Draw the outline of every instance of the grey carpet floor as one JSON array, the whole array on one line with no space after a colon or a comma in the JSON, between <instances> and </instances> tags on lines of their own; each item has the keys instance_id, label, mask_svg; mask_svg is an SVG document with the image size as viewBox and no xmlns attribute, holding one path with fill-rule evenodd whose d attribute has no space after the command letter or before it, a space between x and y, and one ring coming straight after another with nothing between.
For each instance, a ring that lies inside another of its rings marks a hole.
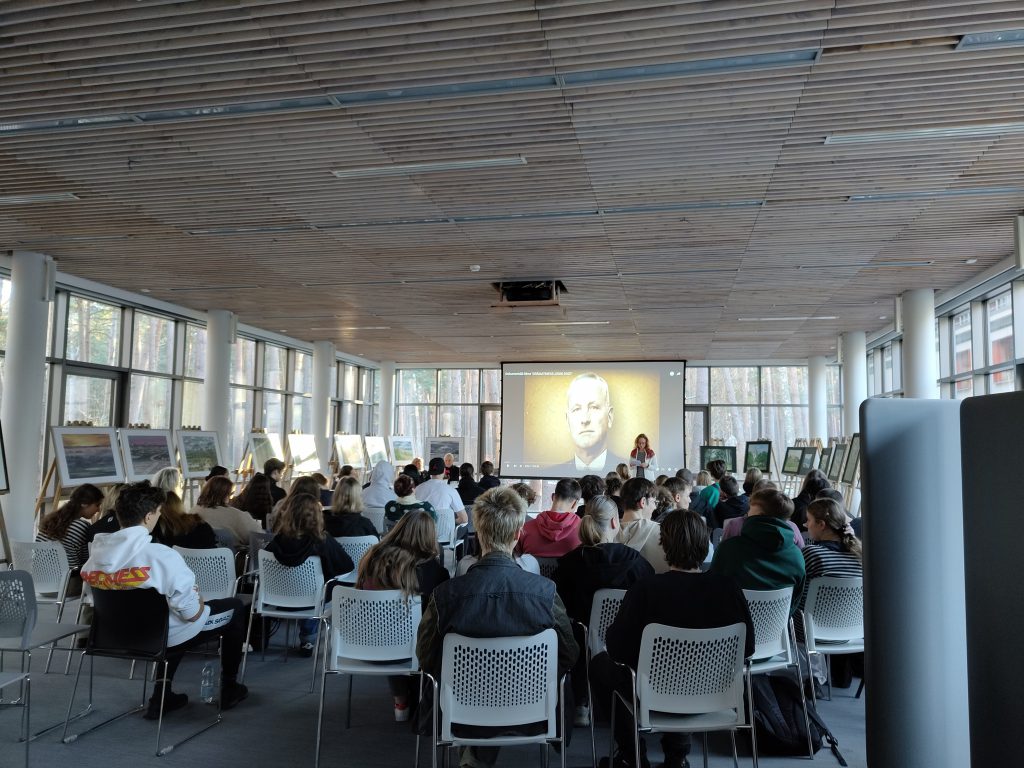
<instances>
[{"instance_id":1,"label":"grey carpet floor","mask_svg":"<svg viewBox=\"0 0 1024 768\"><path fill-rule=\"evenodd\" d=\"M73 766L77 768L137 768L141 765L213 768L217 766L313 766L320 677L314 694L309 693L313 661L292 656L284 663L280 646L269 650L266 661L252 654L245 680L251 696L225 715L221 724L159 759L155 755L156 724L134 715L65 745L61 741L61 728L41 736L31 744L31 766ZM386 681L380 677L355 679L351 729L345 730L345 679L328 676L321 766L328 768L412 767L416 740L407 724L395 723ZM33 654L32 727L37 730L63 720L73 685L78 653L69 676L62 675L66 653L57 654L52 672L42 674L45 651ZM73 734L136 704L141 697L141 680L128 681L126 663L97 659L94 690L95 712L70 726ZM821 702L818 709L837 737L850 768L865 768L864 699L855 700L855 688L835 691L832 702ZM215 715L215 708L197 701L202 657L191 656L180 666L174 688L190 695L189 706L166 717L164 731L167 741L179 738ZM0 766L21 766L20 709L0 709ZM591 765L589 729L576 729L566 763L574 768ZM535 746L503 749L498 766L540 765L539 752ZM711 735L710 766L732 766L728 736ZM808 765L808 760L795 757L763 757L759 763L770 768ZM813 763L830 767L839 765L827 747L817 754ZM748 736L739 736L741 765L750 765ZM598 758L607 752L608 730L597 728ZM656 764L661 755L656 737L648 738L651 760ZM87 659L77 702L85 703ZM695 768L701 764L698 739L690 759ZM17 668L18 655L7 654L7 669ZM420 765L429 766L429 753L425 748ZM6 700L16 692L8 688L3 693ZM559 764L553 752L551 766Z\"/></svg>"}]
</instances>

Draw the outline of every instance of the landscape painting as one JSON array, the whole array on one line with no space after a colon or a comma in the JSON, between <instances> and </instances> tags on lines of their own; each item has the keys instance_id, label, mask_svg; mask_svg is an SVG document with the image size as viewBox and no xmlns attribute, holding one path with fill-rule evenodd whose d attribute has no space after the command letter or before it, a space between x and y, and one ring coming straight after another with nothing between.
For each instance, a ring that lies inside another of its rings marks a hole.
<instances>
[{"instance_id":1,"label":"landscape painting","mask_svg":"<svg viewBox=\"0 0 1024 768\"><path fill-rule=\"evenodd\" d=\"M390 444L393 462L396 466L401 467L410 463L415 457L415 452L413 438L406 436L391 435L388 439Z\"/></svg>"},{"instance_id":2,"label":"landscape painting","mask_svg":"<svg viewBox=\"0 0 1024 768\"><path fill-rule=\"evenodd\" d=\"M813 469L817 455L817 447L807 447L802 449L802 455L799 466L798 474L802 476L805 475Z\"/></svg>"},{"instance_id":3,"label":"landscape painting","mask_svg":"<svg viewBox=\"0 0 1024 768\"><path fill-rule=\"evenodd\" d=\"M287 441L293 475L309 474L320 471L320 463L316 448L315 437L311 434L288 434Z\"/></svg>"},{"instance_id":4,"label":"landscape painting","mask_svg":"<svg viewBox=\"0 0 1024 768\"><path fill-rule=\"evenodd\" d=\"M427 451L426 462L433 458L442 458L449 453L453 454L454 458L454 464L458 465L464 461L463 457L464 449L464 438L460 437L443 436L427 437L426 439Z\"/></svg>"},{"instance_id":5,"label":"landscape painting","mask_svg":"<svg viewBox=\"0 0 1024 768\"><path fill-rule=\"evenodd\" d=\"M114 428L76 427L53 427L52 432L59 476L63 487L72 487L88 483L105 484L125 482L125 476Z\"/></svg>"},{"instance_id":6,"label":"landscape painting","mask_svg":"<svg viewBox=\"0 0 1024 768\"><path fill-rule=\"evenodd\" d=\"M121 429L119 435L127 480L133 482L149 479L160 470L169 467L178 467L174 454L171 432L167 430Z\"/></svg>"},{"instance_id":7,"label":"landscape painting","mask_svg":"<svg viewBox=\"0 0 1024 768\"><path fill-rule=\"evenodd\" d=\"M847 444L836 444L833 448L833 452L829 467L827 474L829 480L835 482L839 481L847 448Z\"/></svg>"},{"instance_id":8,"label":"landscape painting","mask_svg":"<svg viewBox=\"0 0 1024 768\"><path fill-rule=\"evenodd\" d=\"M383 436L367 436L364 438L366 453L368 457L369 466L371 469L378 463L382 461L388 461L388 454L385 440Z\"/></svg>"},{"instance_id":9,"label":"landscape painting","mask_svg":"<svg viewBox=\"0 0 1024 768\"><path fill-rule=\"evenodd\" d=\"M831 456L832 448L829 447L822 450L818 463L817 468L827 474L828 467Z\"/></svg>"},{"instance_id":10,"label":"landscape painting","mask_svg":"<svg viewBox=\"0 0 1024 768\"><path fill-rule=\"evenodd\" d=\"M782 471L783 474L795 475L799 473L801 462L803 455L803 448L799 447L789 447L786 450Z\"/></svg>"},{"instance_id":11,"label":"landscape painting","mask_svg":"<svg viewBox=\"0 0 1024 768\"><path fill-rule=\"evenodd\" d=\"M860 437L859 433L855 433L851 439L847 453L847 457L841 475L841 482L849 484L853 484L856 478L858 468L860 451Z\"/></svg>"},{"instance_id":12,"label":"landscape painting","mask_svg":"<svg viewBox=\"0 0 1024 768\"><path fill-rule=\"evenodd\" d=\"M770 472L771 450L771 441L759 441L755 442L746 442L745 457L743 472L747 472L751 469L757 469L766 474Z\"/></svg>"},{"instance_id":13,"label":"landscape painting","mask_svg":"<svg viewBox=\"0 0 1024 768\"><path fill-rule=\"evenodd\" d=\"M254 472L262 472L266 462L273 458L284 461L284 453L279 434L253 433L250 436L250 447L252 454L253 468Z\"/></svg>"},{"instance_id":14,"label":"landscape painting","mask_svg":"<svg viewBox=\"0 0 1024 768\"><path fill-rule=\"evenodd\" d=\"M360 435L342 434L336 434L334 438L336 457L339 466L348 465L354 468L359 469L364 467L364 457L363 442Z\"/></svg>"},{"instance_id":15,"label":"landscape painting","mask_svg":"<svg viewBox=\"0 0 1024 768\"><path fill-rule=\"evenodd\" d=\"M181 430L177 435L183 477L187 479L198 478L205 478L211 469L215 466L226 466L223 461L221 455L218 436L215 431Z\"/></svg>"},{"instance_id":16,"label":"landscape painting","mask_svg":"<svg viewBox=\"0 0 1024 768\"><path fill-rule=\"evenodd\" d=\"M709 462L716 460L724 460L727 472L734 473L737 471L736 464L736 448L732 446L700 446L700 466L703 470Z\"/></svg>"}]
</instances>

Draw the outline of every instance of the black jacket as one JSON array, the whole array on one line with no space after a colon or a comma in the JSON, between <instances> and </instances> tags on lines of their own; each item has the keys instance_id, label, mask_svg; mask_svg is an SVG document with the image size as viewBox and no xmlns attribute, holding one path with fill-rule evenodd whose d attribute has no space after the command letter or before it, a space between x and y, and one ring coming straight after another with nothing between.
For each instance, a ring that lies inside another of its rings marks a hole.
<instances>
[{"instance_id":1,"label":"black jacket","mask_svg":"<svg viewBox=\"0 0 1024 768\"><path fill-rule=\"evenodd\" d=\"M287 538L278 533L266 547L281 564L290 567L296 567L303 564L308 557L315 555L320 557L325 580L351 572L355 566L349 556L333 537L327 536L322 541L309 536L298 538Z\"/></svg>"},{"instance_id":2,"label":"black jacket","mask_svg":"<svg viewBox=\"0 0 1024 768\"><path fill-rule=\"evenodd\" d=\"M733 518L746 516L749 508L749 502L742 497L724 498L715 507L713 513L713 522L712 529L717 528L723 528L726 521Z\"/></svg>"},{"instance_id":3,"label":"black jacket","mask_svg":"<svg viewBox=\"0 0 1024 768\"><path fill-rule=\"evenodd\" d=\"M189 549L210 549L219 547L213 528L207 522L202 522L185 534L176 536L170 534L163 526L161 520L152 532L153 541L171 547L177 546Z\"/></svg>"},{"instance_id":4,"label":"black jacket","mask_svg":"<svg viewBox=\"0 0 1024 768\"><path fill-rule=\"evenodd\" d=\"M485 491L498 486L501 484L500 478L494 475L485 475L480 478L479 484Z\"/></svg>"},{"instance_id":5,"label":"black jacket","mask_svg":"<svg viewBox=\"0 0 1024 768\"><path fill-rule=\"evenodd\" d=\"M551 577L571 619L588 626L594 594L600 588L625 589L641 579L654 575L654 569L642 556L639 551L619 543L604 543L597 546L581 546L558 559L558 566Z\"/></svg>"},{"instance_id":6,"label":"black jacket","mask_svg":"<svg viewBox=\"0 0 1024 768\"><path fill-rule=\"evenodd\" d=\"M807 531L807 508L814 499L814 496L808 492L802 492L793 498L794 510L790 520L797 525L801 532Z\"/></svg>"},{"instance_id":7,"label":"black jacket","mask_svg":"<svg viewBox=\"0 0 1024 768\"><path fill-rule=\"evenodd\" d=\"M670 571L640 581L628 589L616 619L608 629L606 637L608 652L614 660L626 663L635 669L638 661L643 631L648 624L657 623L677 627L704 629L726 626L743 622L746 626L745 657L753 655L755 643L754 629L745 597L736 582L731 578L710 573L690 573L678 571Z\"/></svg>"},{"instance_id":8,"label":"black jacket","mask_svg":"<svg viewBox=\"0 0 1024 768\"><path fill-rule=\"evenodd\" d=\"M331 514L325 510L324 517L324 524L327 534L332 537L380 536L380 534L369 519L360 514L350 513Z\"/></svg>"},{"instance_id":9,"label":"black jacket","mask_svg":"<svg viewBox=\"0 0 1024 768\"><path fill-rule=\"evenodd\" d=\"M479 495L480 495L486 490L470 478L462 478L459 482L456 490L465 505L471 505Z\"/></svg>"}]
</instances>

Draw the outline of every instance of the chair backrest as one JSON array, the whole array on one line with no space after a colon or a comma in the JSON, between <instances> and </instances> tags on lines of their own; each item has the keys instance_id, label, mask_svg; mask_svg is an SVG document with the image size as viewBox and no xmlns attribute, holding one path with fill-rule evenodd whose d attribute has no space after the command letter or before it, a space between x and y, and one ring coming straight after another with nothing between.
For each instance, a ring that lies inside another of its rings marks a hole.
<instances>
[{"instance_id":1,"label":"chair backrest","mask_svg":"<svg viewBox=\"0 0 1024 768\"><path fill-rule=\"evenodd\" d=\"M437 541L446 544L450 543L454 540L456 524L453 510L449 507L435 510L436 515Z\"/></svg>"},{"instance_id":2,"label":"chair backrest","mask_svg":"<svg viewBox=\"0 0 1024 768\"><path fill-rule=\"evenodd\" d=\"M291 567L280 564L273 554L265 550L258 550L258 559L259 591L257 609L265 604L283 608L307 608L319 606L324 583L324 578L321 562L319 556L311 556L299 566Z\"/></svg>"},{"instance_id":3,"label":"chair backrest","mask_svg":"<svg viewBox=\"0 0 1024 768\"><path fill-rule=\"evenodd\" d=\"M248 545L250 558L255 562L255 555L254 553L266 547L273 538L273 533L269 531L254 531L249 533Z\"/></svg>"},{"instance_id":4,"label":"chair backrest","mask_svg":"<svg viewBox=\"0 0 1024 768\"><path fill-rule=\"evenodd\" d=\"M377 531L383 533L385 526L385 511L383 507L366 507L362 514L371 521Z\"/></svg>"},{"instance_id":5,"label":"chair backrest","mask_svg":"<svg viewBox=\"0 0 1024 768\"><path fill-rule=\"evenodd\" d=\"M400 590L362 590L338 585L332 593L331 610L332 653L328 665L334 665L338 658L367 661L390 661L410 659L409 672L418 670L416 651L417 632L421 616L421 601L419 596L406 597Z\"/></svg>"},{"instance_id":6,"label":"chair backrest","mask_svg":"<svg viewBox=\"0 0 1024 768\"><path fill-rule=\"evenodd\" d=\"M221 528L213 528L213 530L218 546L233 549L237 548L238 544L238 538L232 530Z\"/></svg>"},{"instance_id":7,"label":"chair backrest","mask_svg":"<svg viewBox=\"0 0 1024 768\"><path fill-rule=\"evenodd\" d=\"M605 641L607 630L617 616L621 603L626 591L624 590L606 588L597 590L594 595L588 626L588 648L592 656L605 651Z\"/></svg>"},{"instance_id":8,"label":"chair backrest","mask_svg":"<svg viewBox=\"0 0 1024 768\"><path fill-rule=\"evenodd\" d=\"M94 614L87 645L87 652L94 655L123 658L143 658L161 661L166 654L169 613L166 597L152 588L114 589L93 589Z\"/></svg>"},{"instance_id":9,"label":"chair backrest","mask_svg":"<svg viewBox=\"0 0 1024 768\"><path fill-rule=\"evenodd\" d=\"M173 548L180 553L188 567L195 575L200 594L205 601L235 597L235 573L234 556L231 548L199 549L189 549L176 546Z\"/></svg>"},{"instance_id":10,"label":"chair backrest","mask_svg":"<svg viewBox=\"0 0 1024 768\"><path fill-rule=\"evenodd\" d=\"M793 591L791 587L764 591L750 590L743 590L753 622L755 634L755 649L753 659L766 659L785 653L787 660L791 660L791 653L788 630Z\"/></svg>"},{"instance_id":11,"label":"chair backrest","mask_svg":"<svg viewBox=\"0 0 1024 768\"><path fill-rule=\"evenodd\" d=\"M645 627L642 637L637 672L638 717L641 727L650 727L651 711L678 714L696 714L731 709L737 710L737 723L743 724L745 719L743 675L746 625L738 623L724 627L709 629L687 629L652 623Z\"/></svg>"},{"instance_id":12,"label":"chair backrest","mask_svg":"<svg viewBox=\"0 0 1024 768\"><path fill-rule=\"evenodd\" d=\"M556 709L558 698L557 655L557 637L553 628L535 635L492 638L472 638L453 633L444 636L439 698L441 709L441 734L443 740L452 740L452 723L499 727L509 727L542 722L546 723L545 736L553 739L556 734Z\"/></svg>"},{"instance_id":13,"label":"chair backrest","mask_svg":"<svg viewBox=\"0 0 1024 768\"><path fill-rule=\"evenodd\" d=\"M335 539L352 560L354 567L358 570L361 559L371 547L378 543L378 537L371 535L364 536L342 537L336 537Z\"/></svg>"},{"instance_id":14,"label":"chair backrest","mask_svg":"<svg viewBox=\"0 0 1024 768\"><path fill-rule=\"evenodd\" d=\"M23 570L0 571L0 638L21 638L20 648L29 648L29 641L35 626L37 615L37 607L33 582L31 574Z\"/></svg>"},{"instance_id":15,"label":"chair backrest","mask_svg":"<svg viewBox=\"0 0 1024 768\"><path fill-rule=\"evenodd\" d=\"M539 566L541 575L547 578L551 578L558 565L558 558L554 557L545 557L535 556Z\"/></svg>"},{"instance_id":16,"label":"chair backrest","mask_svg":"<svg viewBox=\"0 0 1024 768\"><path fill-rule=\"evenodd\" d=\"M70 571L70 566L64 546L58 542L11 542L13 559L15 569L29 572L37 594L52 594L62 595L65 590Z\"/></svg>"},{"instance_id":17,"label":"chair backrest","mask_svg":"<svg viewBox=\"0 0 1024 768\"><path fill-rule=\"evenodd\" d=\"M815 641L836 642L864 639L863 600L863 579L854 577L820 577L810 580L804 612L804 626L808 647L813 650Z\"/></svg>"}]
</instances>

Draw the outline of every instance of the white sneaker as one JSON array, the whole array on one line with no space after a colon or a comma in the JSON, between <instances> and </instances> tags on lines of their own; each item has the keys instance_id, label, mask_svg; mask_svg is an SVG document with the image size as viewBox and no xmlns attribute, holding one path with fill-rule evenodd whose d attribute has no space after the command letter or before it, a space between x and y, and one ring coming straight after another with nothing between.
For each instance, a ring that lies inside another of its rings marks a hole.
<instances>
[{"instance_id":1,"label":"white sneaker","mask_svg":"<svg viewBox=\"0 0 1024 768\"><path fill-rule=\"evenodd\" d=\"M394 708L395 722L408 722L410 714L410 709L408 705L401 706L396 704Z\"/></svg>"},{"instance_id":2,"label":"white sneaker","mask_svg":"<svg viewBox=\"0 0 1024 768\"><path fill-rule=\"evenodd\" d=\"M588 706L575 706L574 720L573 723L575 727L587 727L591 724L590 714L590 710Z\"/></svg>"}]
</instances>

